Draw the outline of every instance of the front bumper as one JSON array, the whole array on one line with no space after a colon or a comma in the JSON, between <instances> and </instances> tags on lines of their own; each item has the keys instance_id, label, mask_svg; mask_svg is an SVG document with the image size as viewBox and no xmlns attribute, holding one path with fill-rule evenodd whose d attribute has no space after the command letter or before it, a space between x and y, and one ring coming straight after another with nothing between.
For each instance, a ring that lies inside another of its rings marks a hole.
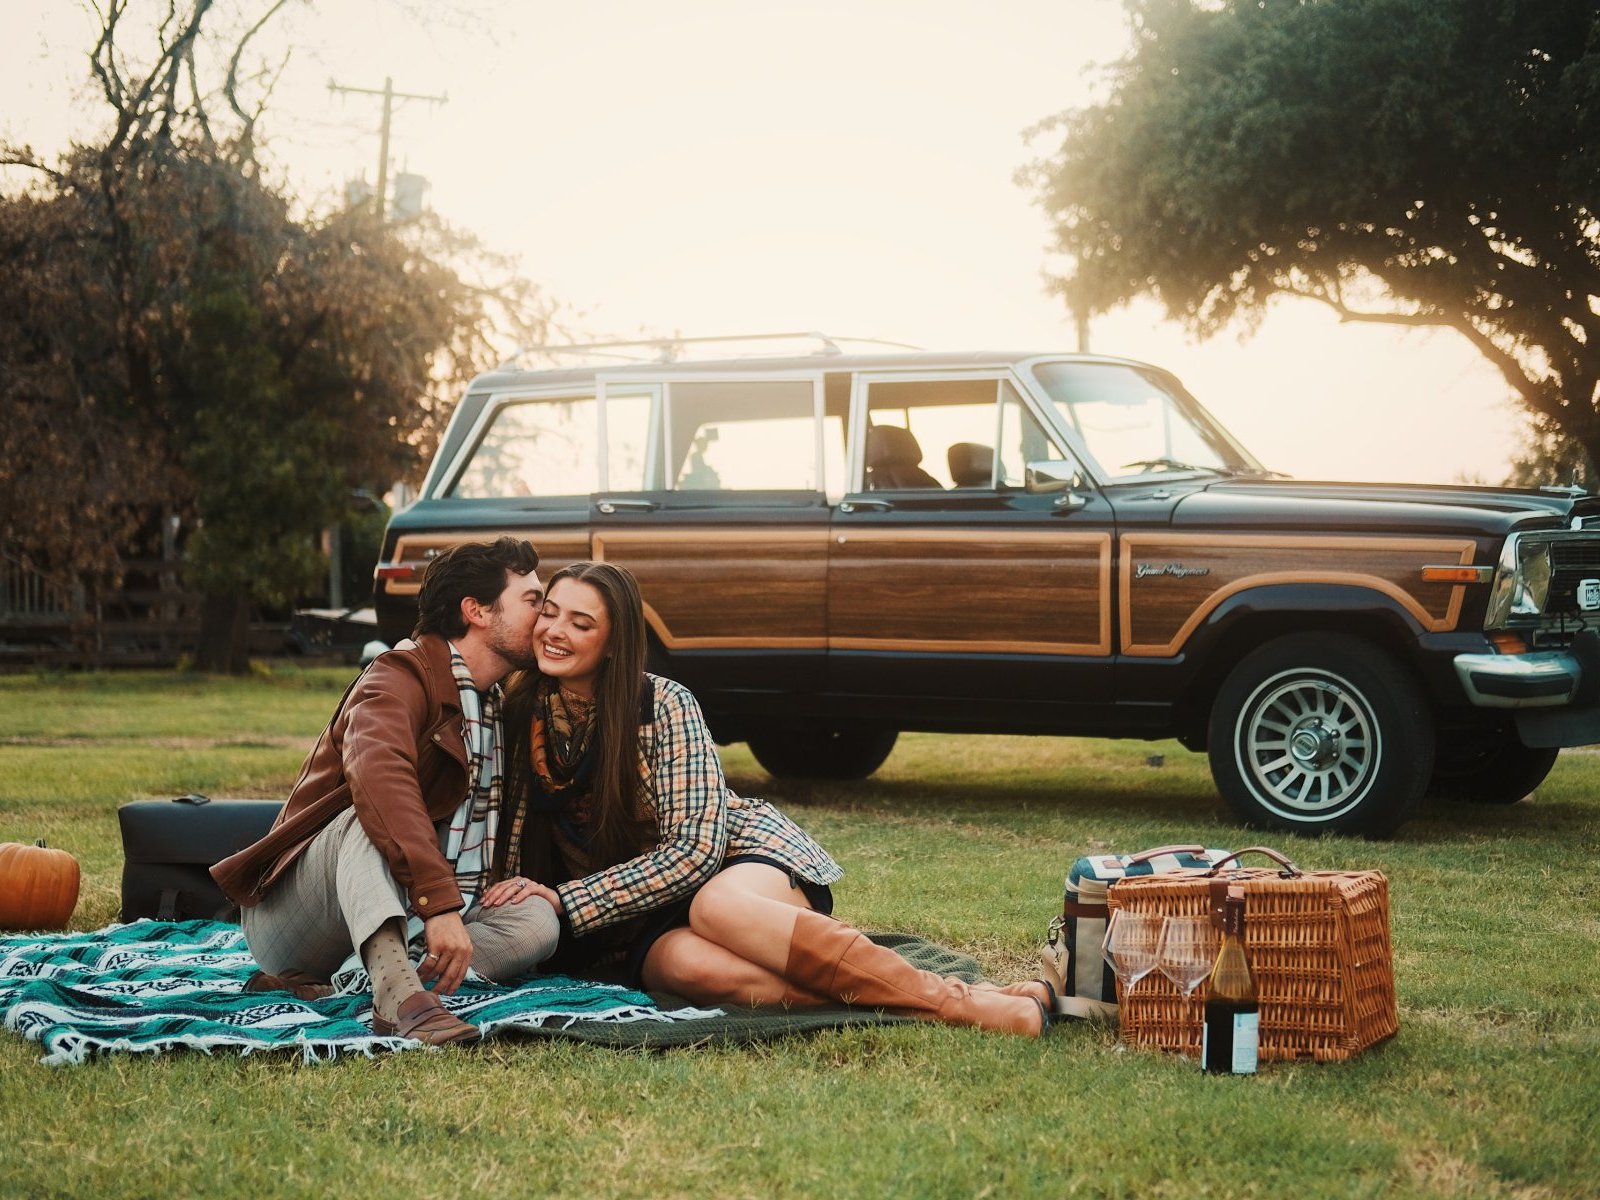
<instances>
[{"instance_id":1,"label":"front bumper","mask_svg":"<svg viewBox=\"0 0 1600 1200\"><path fill-rule=\"evenodd\" d=\"M1546 651L1521 654L1463 653L1454 657L1455 670L1469 701L1475 706L1494 708L1527 708L1552 707L1571 704L1584 683L1585 667L1578 657L1566 651Z\"/></svg>"},{"instance_id":2,"label":"front bumper","mask_svg":"<svg viewBox=\"0 0 1600 1200\"><path fill-rule=\"evenodd\" d=\"M1510 654L1464 652L1453 655L1454 669L1468 700L1476 707L1515 710L1511 714L1520 740L1528 747L1569 747L1600 743L1600 633L1587 629L1579 632L1565 650Z\"/></svg>"}]
</instances>

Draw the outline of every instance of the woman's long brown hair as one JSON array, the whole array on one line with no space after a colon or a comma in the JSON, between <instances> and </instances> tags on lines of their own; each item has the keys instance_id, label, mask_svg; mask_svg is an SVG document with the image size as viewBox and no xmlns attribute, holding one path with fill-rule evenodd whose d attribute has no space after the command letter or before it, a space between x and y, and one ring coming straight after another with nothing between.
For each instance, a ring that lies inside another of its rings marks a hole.
<instances>
[{"instance_id":1,"label":"woman's long brown hair","mask_svg":"<svg viewBox=\"0 0 1600 1200\"><path fill-rule=\"evenodd\" d=\"M588 584L599 593L609 618L610 630L595 688L595 734L600 740L593 790L593 849L605 862L613 864L635 857L647 847L638 844L639 754L640 703L646 656L646 637L641 594L632 573L613 563L581 561L569 565L553 575L545 588L548 596L558 581L569 578ZM507 720L516 722L508 744L523 761L513 760L511 776L527 778L527 722L532 712L532 696L540 677L529 671L513 683L507 702Z\"/></svg>"}]
</instances>

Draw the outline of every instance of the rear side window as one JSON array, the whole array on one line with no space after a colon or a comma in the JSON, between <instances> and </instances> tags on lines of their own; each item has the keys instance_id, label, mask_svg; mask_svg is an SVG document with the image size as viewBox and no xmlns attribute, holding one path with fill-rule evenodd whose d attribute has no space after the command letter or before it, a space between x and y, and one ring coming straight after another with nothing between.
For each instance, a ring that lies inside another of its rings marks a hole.
<instances>
[{"instance_id":1,"label":"rear side window","mask_svg":"<svg viewBox=\"0 0 1600 1200\"><path fill-rule=\"evenodd\" d=\"M670 487L681 491L766 490L821 490L816 390L812 380L691 381L672 383L668 408Z\"/></svg>"},{"instance_id":2,"label":"rear side window","mask_svg":"<svg viewBox=\"0 0 1600 1200\"><path fill-rule=\"evenodd\" d=\"M496 408L472 456L448 492L451 497L467 499L540 496L587 495L598 490L597 409L594 395L568 398L508 402Z\"/></svg>"}]
</instances>

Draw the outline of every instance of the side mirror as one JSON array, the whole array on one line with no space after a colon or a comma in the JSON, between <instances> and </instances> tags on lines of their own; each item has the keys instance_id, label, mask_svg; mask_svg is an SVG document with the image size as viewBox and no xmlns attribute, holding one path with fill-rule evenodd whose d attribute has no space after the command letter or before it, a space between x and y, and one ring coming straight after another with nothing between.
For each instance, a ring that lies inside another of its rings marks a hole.
<instances>
[{"instance_id":1,"label":"side mirror","mask_svg":"<svg viewBox=\"0 0 1600 1200\"><path fill-rule=\"evenodd\" d=\"M1042 460L1026 463L1025 468L1025 491L1030 494L1057 494L1051 510L1057 514L1076 512L1088 505L1088 497L1078 491L1083 485L1083 479L1075 464L1064 460Z\"/></svg>"},{"instance_id":2,"label":"side mirror","mask_svg":"<svg viewBox=\"0 0 1600 1200\"><path fill-rule=\"evenodd\" d=\"M1076 489L1083 486L1083 479L1075 464L1064 460L1042 460L1027 463L1025 467L1025 491L1031 494L1049 494Z\"/></svg>"}]
</instances>

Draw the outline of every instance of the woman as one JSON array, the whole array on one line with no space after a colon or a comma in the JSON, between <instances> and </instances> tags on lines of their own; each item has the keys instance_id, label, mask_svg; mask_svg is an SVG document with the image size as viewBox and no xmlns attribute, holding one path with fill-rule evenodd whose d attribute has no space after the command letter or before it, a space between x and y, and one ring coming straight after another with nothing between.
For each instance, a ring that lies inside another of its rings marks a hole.
<instances>
[{"instance_id":1,"label":"woman","mask_svg":"<svg viewBox=\"0 0 1600 1200\"><path fill-rule=\"evenodd\" d=\"M712 740L693 696L678 683L645 673L645 625L638 586L627 569L608 563L576 563L552 576L533 636L538 668L514 682L506 706L510 770L505 863L522 872L489 887L482 902L487 909L539 895L554 907L562 923L561 949L545 968L571 971L620 961L628 983L706 1003L816 1005L840 1000L928 1019L1037 1036L1048 1026L1052 991L1042 980L1001 988L964 983L915 969L899 956L831 917L831 884L843 873L820 846L770 805L738 796L727 787Z\"/></svg>"}]
</instances>

